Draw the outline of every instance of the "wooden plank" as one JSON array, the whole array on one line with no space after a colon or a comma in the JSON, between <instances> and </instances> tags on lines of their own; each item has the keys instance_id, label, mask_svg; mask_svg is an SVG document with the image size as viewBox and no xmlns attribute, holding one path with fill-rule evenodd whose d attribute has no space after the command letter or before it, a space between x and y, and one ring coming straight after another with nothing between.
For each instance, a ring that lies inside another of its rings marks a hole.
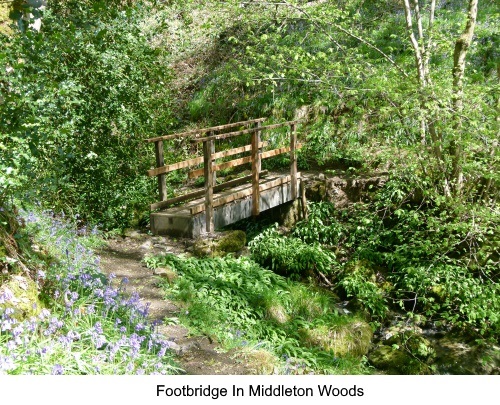
<instances>
[{"instance_id":1,"label":"wooden plank","mask_svg":"<svg viewBox=\"0 0 500 405\"><path fill-rule=\"evenodd\" d=\"M172 205L182 202L201 197L205 195L205 189L203 189L180 196L176 197L152 204L150 206L151 211L167 208ZM252 175L249 175L236 179L214 186L213 189L214 192L218 192L230 187L240 185L252 180ZM266 176L269 171L265 170L260 173L262 177Z\"/></svg>"},{"instance_id":2,"label":"wooden plank","mask_svg":"<svg viewBox=\"0 0 500 405\"><path fill-rule=\"evenodd\" d=\"M251 156L241 158L237 159L215 165L213 165L212 171L216 171L238 166L246 163L250 163L252 158ZM191 179L199 177L205 174L204 173L205 168L194 170L188 173L188 177Z\"/></svg>"},{"instance_id":3,"label":"wooden plank","mask_svg":"<svg viewBox=\"0 0 500 405\"><path fill-rule=\"evenodd\" d=\"M291 176L287 175L269 182L263 183L265 184L260 185L260 192L265 191L270 189L284 184L290 182L290 177Z\"/></svg>"},{"instance_id":4,"label":"wooden plank","mask_svg":"<svg viewBox=\"0 0 500 405\"><path fill-rule=\"evenodd\" d=\"M247 188L222 197L218 198L213 201L213 208L215 208L233 201L250 196L253 192L252 188ZM290 175L289 175L264 183L259 186L259 192L265 191L283 184L290 182ZM205 208L204 204L200 204L190 208L191 215L195 215L202 212ZM297 176L300 177L300 173L297 173Z\"/></svg>"},{"instance_id":5,"label":"wooden plank","mask_svg":"<svg viewBox=\"0 0 500 405\"><path fill-rule=\"evenodd\" d=\"M192 199L201 197L205 195L205 190L203 189L204 190L200 190L180 196L169 199L152 204L150 206L151 211L153 211L157 209L161 209L166 208L172 205Z\"/></svg>"},{"instance_id":6,"label":"wooden plank","mask_svg":"<svg viewBox=\"0 0 500 405\"><path fill-rule=\"evenodd\" d=\"M292 200L296 200L298 195L297 190L297 156L296 152L297 140L297 134L295 128L295 124L291 124L290 141L290 165L291 187L291 194Z\"/></svg>"},{"instance_id":7,"label":"wooden plank","mask_svg":"<svg viewBox=\"0 0 500 405\"><path fill-rule=\"evenodd\" d=\"M215 153L213 156L214 159L217 159L230 156L241 153L247 152L252 150L252 144L248 145L219 152ZM268 141L259 143L259 148L262 148L268 146Z\"/></svg>"},{"instance_id":8,"label":"wooden plank","mask_svg":"<svg viewBox=\"0 0 500 405\"><path fill-rule=\"evenodd\" d=\"M156 169L152 169L147 172L148 176L156 176L163 173L167 173L176 170L200 164L204 162L204 157L198 157L175 163L176 164L165 165L161 167L157 167Z\"/></svg>"},{"instance_id":9,"label":"wooden plank","mask_svg":"<svg viewBox=\"0 0 500 405\"><path fill-rule=\"evenodd\" d=\"M283 148L278 148L273 150L267 151L262 153L261 158L262 159L264 159L276 156L282 154L290 152L290 147L281 147ZM299 143L296 145L296 149L300 149L302 146L303 145Z\"/></svg>"},{"instance_id":10,"label":"wooden plank","mask_svg":"<svg viewBox=\"0 0 500 405\"><path fill-rule=\"evenodd\" d=\"M221 170L229 168L238 166L243 164L250 163L252 160L252 156L248 156L236 159L226 162L221 163L214 166L214 170L218 171Z\"/></svg>"},{"instance_id":11,"label":"wooden plank","mask_svg":"<svg viewBox=\"0 0 500 405\"><path fill-rule=\"evenodd\" d=\"M302 210L302 219L307 219L308 217L308 212L306 194L306 188L303 180L301 178L300 185L301 202Z\"/></svg>"},{"instance_id":12,"label":"wooden plank","mask_svg":"<svg viewBox=\"0 0 500 405\"><path fill-rule=\"evenodd\" d=\"M172 134L167 135L153 138L146 139L145 141L149 143L156 142L162 140L180 139L189 136L189 135L204 134L211 131L218 131L226 129L233 128L239 126L252 124L258 122L263 122L268 118L259 118L257 119L249 120L217 126L199 129L192 130L184 132Z\"/></svg>"},{"instance_id":13,"label":"wooden plank","mask_svg":"<svg viewBox=\"0 0 500 405\"><path fill-rule=\"evenodd\" d=\"M268 151L262 153L261 158L264 159L276 156L282 154L287 153L290 151L290 147L283 147L281 148L275 149Z\"/></svg>"},{"instance_id":14,"label":"wooden plank","mask_svg":"<svg viewBox=\"0 0 500 405\"><path fill-rule=\"evenodd\" d=\"M205 189L205 206L206 228L206 232L213 233L214 229L213 212L213 174L212 153L214 146L214 139L209 139L203 143L204 157L204 167Z\"/></svg>"},{"instance_id":15,"label":"wooden plank","mask_svg":"<svg viewBox=\"0 0 500 405\"><path fill-rule=\"evenodd\" d=\"M252 194L252 188L247 188L219 198L214 201L214 208L228 203L238 199L247 197ZM196 206L190 208L191 215L194 215L204 211L204 204L200 204Z\"/></svg>"},{"instance_id":16,"label":"wooden plank","mask_svg":"<svg viewBox=\"0 0 500 405\"><path fill-rule=\"evenodd\" d=\"M299 120L295 121L291 121L275 124L264 126L257 128L255 127L244 130L215 135L212 138L217 140L253 133L257 131L261 131L273 129L282 127L290 125L299 122ZM203 137L205 138L199 138L191 140L191 142L196 143L203 142L211 137Z\"/></svg>"},{"instance_id":17,"label":"wooden plank","mask_svg":"<svg viewBox=\"0 0 500 405\"><path fill-rule=\"evenodd\" d=\"M163 141L156 141L155 144L155 156L157 168L165 165L164 164ZM166 182L166 178L164 174L158 175L158 185L159 195L160 201L166 200L167 196Z\"/></svg>"},{"instance_id":18,"label":"wooden plank","mask_svg":"<svg viewBox=\"0 0 500 405\"><path fill-rule=\"evenodd\" d=\"M261 168L261 158L259 146L261 144L260 139L260 130L252 134L252 145L251 143L252 151L252 215L257 216L260 212L260 203L259 180L259 176ZM257 123L257 128L261 127L260 123Z\"/></svg>"}]
</instances>

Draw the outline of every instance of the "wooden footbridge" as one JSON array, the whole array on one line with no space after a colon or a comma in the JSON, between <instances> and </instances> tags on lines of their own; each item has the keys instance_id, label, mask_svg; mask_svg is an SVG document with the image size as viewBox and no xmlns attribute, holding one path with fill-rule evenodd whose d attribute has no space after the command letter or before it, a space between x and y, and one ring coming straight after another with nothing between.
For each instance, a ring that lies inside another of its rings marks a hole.
<instances>
[{"instance_id":1,"label":"wooden footbridge","mask_svg":"<svg viewBox=\"0 0 500 405\"><path fill-rule=\"evenodd\" d=\"M264 126L265 117L247 121L200 129L145 140L155 145L156 167L148 171L148 176L157 176L160 201L151 205L151 230L153 234L165 234L190 237L195 237L221 227L251 216L257 216L260 212L294 200L298 197L300 175L297 171L296 150L301 146L297 142L296 126L299 121L291 121ZM164 142L176 140L187 137L194 144L203 143L203 155L179 162L166 164L164 160ZM167 198L166 174L173 171L187 169L190 180L204 176L204 188L173 198ZM261 171L261 160L288 153L290 157L290 172L282 175L268 175L267 171ZM251 164L251 174L220 184L216 184L217 172L244 164ZM268 135L278 128L286 128L288 145L268 150L270 143ZM250 144L227 149L236 142L244 143L249 135L251 139ZM227 157L241 156L228 161Z\"/></svg>"}]
</instances>

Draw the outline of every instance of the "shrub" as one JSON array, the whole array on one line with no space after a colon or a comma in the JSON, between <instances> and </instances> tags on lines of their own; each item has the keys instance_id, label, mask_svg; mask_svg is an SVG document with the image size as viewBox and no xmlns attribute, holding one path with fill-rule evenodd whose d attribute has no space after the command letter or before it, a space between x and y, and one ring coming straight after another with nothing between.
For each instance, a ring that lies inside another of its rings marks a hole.
<instances>
[{"instance_id":1,"label":"shrub","mask_svg":"<svg viewBox=\"0 0 500 405\"><path fill-rule=\"evenodd\" d=\"M249 242L249 247L252 253L252 257L260 264L284 275L300 278L313 275L316 270L326 274L332 273L332 266L335 260L335 256L332 252L325 249L318 243L310 245L297 238L283 236L279 234L276 228L269 228Z\"/></svg>"}]
</instances>

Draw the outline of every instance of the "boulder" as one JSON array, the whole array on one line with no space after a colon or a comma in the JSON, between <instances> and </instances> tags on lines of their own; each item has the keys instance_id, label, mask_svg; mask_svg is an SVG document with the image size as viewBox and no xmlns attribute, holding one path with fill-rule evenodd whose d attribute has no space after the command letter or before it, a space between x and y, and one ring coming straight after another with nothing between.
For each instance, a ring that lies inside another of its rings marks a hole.
<instances>
[{"instance_id":1,"label":"boulder","mask_svg":"<svg viewBox=\"0 0 500 405\"><path fill-rule=\"evenodd\" d=\"M217 242L216 247L216 251L223 254L228 253L235 253L241 250L245 247L246 243L246 233L240 230L234 230L236 231L231 231L227 233Z\"/></svg>"},{"instance_id":2,"label":"boulder","mask_svg":"<svg viewBox=\"0 0 500 405\"><path fill-rule=\"evenodd\" d=\"M10 308L14 311L10 316L14 319L21 321L37 315L39 314L42 308L42 304L39 299L37 286L34 281L27 277L19 275L14 275L5 283L0 286L0 298L0 312L4 312L5 309Z\"/></svg>"},{"instance_id":3,"label":"boulder","mask_svg":"<svg viewBox=\"0 0 500 405\"><path fill-rule=\"evenodd\" d=\"M205 239L199 238L195 241L192 247L192 252L194 256L199 258L208 257L222 257L229 253L237 253L243 250L246 244L246 233L240 230L233 230L235 231L230 231L219 234L214 237Z\"/></svg>"}]
</instances>

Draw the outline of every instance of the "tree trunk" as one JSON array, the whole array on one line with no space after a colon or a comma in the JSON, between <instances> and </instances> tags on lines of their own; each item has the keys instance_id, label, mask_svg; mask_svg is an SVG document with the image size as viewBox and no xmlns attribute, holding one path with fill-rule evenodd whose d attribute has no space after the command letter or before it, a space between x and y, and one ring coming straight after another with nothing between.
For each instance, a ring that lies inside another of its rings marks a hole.
<instances>
[{"instance_id":1,"label":"tree trunk","mask_svg":"<svg viewBox=\"0 0 500 405\"><path fill-rule=\"evenodd\" d=\"M450 154L452 157L452 177L456 194L460 194L463 184L463 173L462 169L463 151L461 139L463 103L464 93L463 89L464 85L465 61L470 44L472 40L476 23L478 4L478 0L469 0L467 22L464 31L455 44L454 54L453 77L453 85L452 100L454 117L453 118L453 137L450 146Z\"/></svg>"}]
</instances>

